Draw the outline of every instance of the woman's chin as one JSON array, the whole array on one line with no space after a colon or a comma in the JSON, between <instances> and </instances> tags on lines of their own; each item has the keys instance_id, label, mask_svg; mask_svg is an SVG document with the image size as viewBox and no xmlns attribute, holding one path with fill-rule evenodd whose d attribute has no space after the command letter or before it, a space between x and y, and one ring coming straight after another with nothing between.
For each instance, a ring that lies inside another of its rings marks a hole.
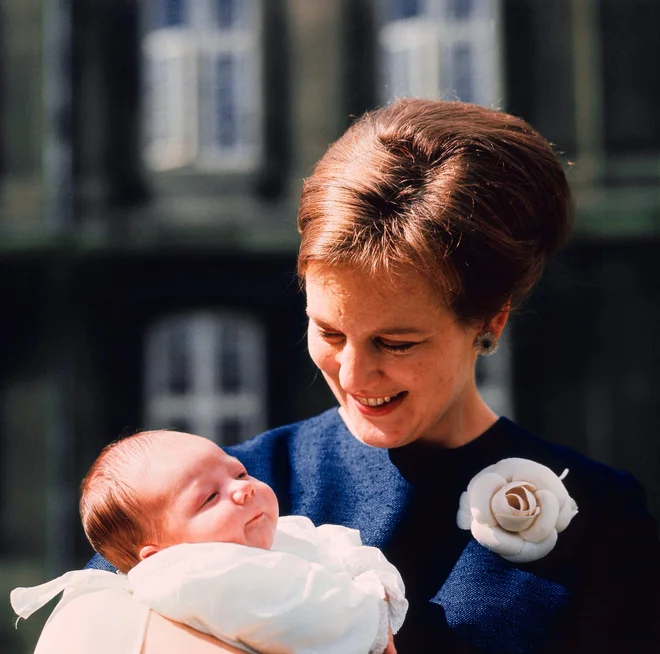
<instances>
[{"instance_id":1,"label":"woman's chin","mask_svg":"<svg viewBox=\"0 0 660 654\"><path fill-rule=\"evenodd\" d=\"M366 445L377 448L395 448L406 444L412 440L407 433L393 427L389 429L387 425L379 426L374 425L362 415L351 415L345 408L341 407L339 412L347 428L354 437Z\"/></svg>"}]
</instances>

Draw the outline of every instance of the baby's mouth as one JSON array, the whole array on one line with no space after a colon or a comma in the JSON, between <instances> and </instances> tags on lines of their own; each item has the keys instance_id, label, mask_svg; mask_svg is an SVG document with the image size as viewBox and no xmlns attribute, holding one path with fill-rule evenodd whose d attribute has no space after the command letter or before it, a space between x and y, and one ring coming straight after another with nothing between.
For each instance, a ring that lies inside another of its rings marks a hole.
<instances>
[{"instance_id":1,"label":"baby's mouth","mask_svg":"<svg viewBox=\"0 0 660 654\"><path fill-rule=\"evenodd\" d=\"M247 522L246 525L250 525L257 522L258 521L265 515L263 514L265 513L261 512Z\"/></svg>"}]
</instances>

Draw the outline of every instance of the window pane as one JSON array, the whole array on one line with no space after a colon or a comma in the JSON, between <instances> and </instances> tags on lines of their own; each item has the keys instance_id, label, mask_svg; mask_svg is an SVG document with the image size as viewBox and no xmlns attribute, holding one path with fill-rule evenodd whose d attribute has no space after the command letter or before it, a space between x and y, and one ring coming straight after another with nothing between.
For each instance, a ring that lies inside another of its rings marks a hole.
<instances>
[{"instance_id":1,"label":"window pane","mask_svg":"<svg viewBox=\"0 0 660 654\"><path fill-rule=\"evenodd\" d=\"M656 64L660 30L660 3L656 0L604 0L601 7L602 46L604 89L603 105L606 148L608 152L615 154L630 152L645 153L656 153L660 147L660 121L658 117L660 102L660 67Z\"/></svg>"},{"instance_id":2,"label":"window pane","mask_svg":"<svg viewBox=\"0 0 660 654\"><path fill-rule=\"evenodd\" d=\"M474 0L449 0L449 15L453 18L459 20L465 20L470 18L475 8Z\"/></svg>"},{"instance_id":3,"label":"window pane","mask_svg":"<svg viewBox=\"0 0 660 654\"><path fill-rule=\"evenodd\" d=\"M222 337L217 341L218 349L218 359L217 366L219 373L219 390L229 394L235 393L241 390L241 383L239 329L238 324L234 321L226 321L221 328Z\"/></svg>"},{"instance_id":4,"label":"window pane","mask_svg":"<svg viewBox=\"0 0 660 654\"><path fill-rule=\"evenodd\" d=\"M451 53L451 69L450 78L452 81L451 89L462 102L474 102L473 67L472 51L469 43L457 43L453 45Z\"/></svg>"},{"instance_id":5,"label":"window pane","mask_svg":"<svg viewBox=\"0 0 660 654\"><path fill-rule=\"evenodd\" d=\"M248 80L255 81L255 60L251 53L244 52L236 55L234 60L236 72L233 79L234 89L237 99L236 137L237 145L243 148L253 147L258 140L256 108L258 102L253 84L244 82Z\"/></svg>"},{"instance_id":6,"label":"window pane","mask_svg":"<svg viewBox=\"0 0 660 654\"><path fill-rule=\"evenodd\" d=\"M172 82L170 61L164 60L152 60L148 69L148 88L147 95L149 102L149 114L151 118L148 124L149 133L148 135L150 143L168 141L172 133L170 117L171 112L168 103L168 90Z\"/></svg>"},{"instance_id":7,"label":"window pane","mask_svg":"<svg viewBox=\"0 0 660 654\"><path fill-rule=\"evenodd\" d=\"M421 0L389 0L388 5L388 18L392 21L418 16L421 12Z\"/></svg>"},{"instance_id":8,"label":"window pane","mask_svg":"<svg viewBox=\"0 0 660 654\"><path fill-rule=\"evenodd\" d=\"M232 54L225 52L220 53L212 52L204 56L200 111L200 118L202 129L200 135L200 146L203 150L230 149L237 144L238 112L235 83L235 62Z\"/></svg>"},{"instance_id":9,"label":"window pane","mask_svg":"<svg viewBox=\"0 0 660 654\"><path fill-rule=\"evenodd\" d=\"M153 3L153 25L154 29L179 26L183 24L184 20L184 0L155 0Z\"/></svg>"},{"instance_id":10,"label":"window pane","mask_svg":"<svg viewBox=\"0 0 660 654\"><path fill-rule=\"evenodd\" d=\"M226 419L220 422L217 428L215 436L215 441L220 445L232 445L244 440L247 435L244 430L242 422L238 419L234 418L232 419Z\"/></svg>"},{"instance_id":11,"label":"window pane","mask_svg":"<svg viewBox=\"0 0 660 654\"><path fill-rule=\"evenodd\" d=\"M190 389L190 348L188 331L184 324L176 324L169 330L167 348L164 354L168 359L168 369L169 391L173 394L184 394Z\"/></svg>"},{"instance_id":12,"label":"window pane","mask_svg":"<svg viewBox=\"0 0 660 654\"><path fill-rule=\"evenodd\" d=\"M196 126L196 55L191 51L184 33L170 31L153 32L144 42L145 66L144 84L145 98L144 105L145 155L151 167L162 170L184 165L195 156L196 150L195 130Z\"/></svg>"},{"instance_id":13,"label":"window pane","mask_svg":"<svg viewBox=\"0 0 660 654\"><path fill-rule=\"evenodd\" d=\"M387 73L386 86L386 91L389 97L405 97L410 95L408 69L408 53L405 51L386 52L386 59L387 63L386 68Z\"/></svg>"},{"instance_id":14,"label":"window pane","mask_svg":"<svg viewBox=\"0 0 660 654\"><path fill-rule=\"evenodd\" d=\"M216 6L217 25L222 28L227 29L234 27L238 24L238 9L236 0L215 0Z\"/></svg>"},{"instance_id":15,"label":"window pane","mask_svg":"<svg viewBox=\"0 0 660 654\"><path fill-rule=\"evenodd\" d=\"M234 63L231 56L227 55L218 58L216 63L215 96L215 102L216 108L214 130L214 143L226 147L230 147L234 145L237 139L236 100L233 83Z\"/></svg>"}]
</instances>

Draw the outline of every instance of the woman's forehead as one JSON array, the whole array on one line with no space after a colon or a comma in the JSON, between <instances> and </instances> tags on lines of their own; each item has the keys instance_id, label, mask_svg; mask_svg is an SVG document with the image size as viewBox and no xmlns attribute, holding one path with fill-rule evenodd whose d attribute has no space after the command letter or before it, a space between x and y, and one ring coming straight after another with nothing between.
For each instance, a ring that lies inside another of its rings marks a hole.
<instances>
[{"instance_id":1,"label":"woman's forehead","mask_svg":"<svg viewBox=\"0 0 660 654\"><path fill-rule=\"evenodd\" d=\"M407 298L411 297L428 302L432 299L438 302L427 280L412 267L400 268L393 271L369 272L347 266L333 266L316 263L310 263L305 274L305 287L309 296L311 286L313 294L320 295L335 296L339 298L362 297L371 297L376 299Z\"/></svg>"},{"instance_id":2,"label":"woman's forehead","mask_svg":"<svg viewBox=\"0 0 660 654\"><path fill-rule=\"evenodd\" d=\"M439 318L449 315L439 301L425 278L413 269L399 271L393 275L370 273L345 267L311 264L305 275L308 315L315 320L335 320L339 319L367 321L371 324L377 323L380 330L407 331L419 330L421 324L436 323Z\"/></svg>"}]
</instances>

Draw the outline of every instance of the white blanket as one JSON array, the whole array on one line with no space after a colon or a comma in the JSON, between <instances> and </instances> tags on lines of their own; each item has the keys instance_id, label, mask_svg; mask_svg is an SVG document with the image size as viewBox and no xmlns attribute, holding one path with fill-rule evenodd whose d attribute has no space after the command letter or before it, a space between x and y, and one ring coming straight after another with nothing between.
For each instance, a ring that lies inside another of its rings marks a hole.
<instances>
[{"instance_id":1,"label":"white blanket","mask_svg":"<svg viewBox=\"0 0 660 654\"><path fill-rule=\"evenodd\" d=\"M264 654L354 654L381 653L386 646L388 625L395 634L402 624L408 606L401 577L377 548L362 546L358 531L334 525L315 527L306 517L291 516L279 520L273 547L269 551L232 544L208 543L178 545L166 549L140 563L126 575L91 570L73 571L38 587L12 590L11 602L17 614L24 619L64 589L65 594L56 611L73 598L105 588L112 588L133 595L133 599L169 618L188 625L244 650ZM103 636L99 635L97 653L103 654Z\"/></svg>"}]
</instances>

